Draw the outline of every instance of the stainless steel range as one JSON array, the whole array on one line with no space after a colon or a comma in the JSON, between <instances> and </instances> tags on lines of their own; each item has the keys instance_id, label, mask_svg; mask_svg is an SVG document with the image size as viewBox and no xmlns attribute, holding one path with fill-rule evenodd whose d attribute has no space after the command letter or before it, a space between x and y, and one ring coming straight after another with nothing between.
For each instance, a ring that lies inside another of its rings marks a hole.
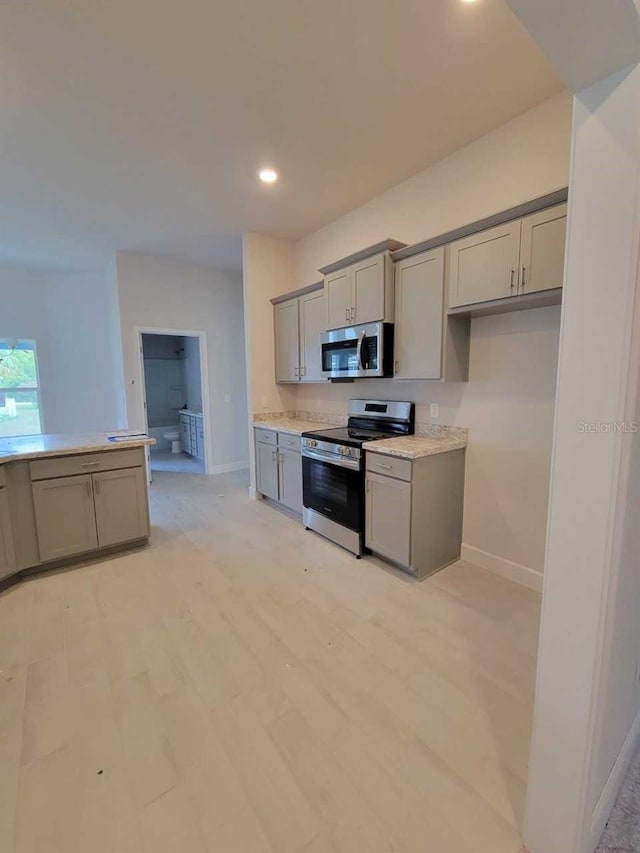
<instances>
[{"instance_id":1,"label":"stainless steel range","mask_svg":"<svg viewBox=\"0 0 640 853\"><path fill-rule=\"evenodd\" d=\"M396 436L413 434L415 429L415 412L413 403L403 402L355 399L348 402L348 426L302 433L303 496L303 522L306 528L317 532L360 557L364 551L365 515L365 474L363 445L368 441Z\"/></svg>"}]
</instances>

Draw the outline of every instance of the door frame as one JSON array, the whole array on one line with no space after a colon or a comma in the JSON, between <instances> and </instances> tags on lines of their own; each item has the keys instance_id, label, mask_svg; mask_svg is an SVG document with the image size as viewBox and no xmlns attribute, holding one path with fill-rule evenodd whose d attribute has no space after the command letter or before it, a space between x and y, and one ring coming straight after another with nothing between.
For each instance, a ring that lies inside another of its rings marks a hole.
<instances>
[{"instance_id":1,"label":"door frame","mask_svg":"<svg viewBox=\"0 0 640 853\"><path fill-rule=\"evenodd\" d=\"M205 453L204 466L206 475L213 474L211 438L211 414L208 367L207 346L207 333L202 330L145 326L134 326L135 344L139 353L139 363L141 379L139 386L139 398L144 417L144 423L147 433L149 428L147 417L145 378L142 334L149 334L166 335L197 338L199 343L200 373L203 417L205 424L204 435ZM147 458L149 477L151 473L149 457L149 451L147 447Z\"/></svg>"}]
</instances>

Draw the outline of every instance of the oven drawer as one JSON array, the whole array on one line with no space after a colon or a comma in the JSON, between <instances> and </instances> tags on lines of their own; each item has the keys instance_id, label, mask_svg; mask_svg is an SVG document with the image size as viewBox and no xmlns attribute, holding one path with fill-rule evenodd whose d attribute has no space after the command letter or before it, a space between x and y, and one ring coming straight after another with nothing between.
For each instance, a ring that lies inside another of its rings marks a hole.
<instances>
[{"instance_id":1,"label":"oven drawer","mask_svg":"<svg viewBox=\"0 0 640 853\"><path fill-rule=\"evenodd\" d=\"M277 434L275 431L262 428L256 428L254 429L256 441L267 444L275 446L277 443Z\"/></svg>"},{"instance_id":2,"label":"oven drawer","mask_svg":"<svg viewBox=\"0 0 640 853\"><path fill-rule=\"evenodd\" d=\"M301 436L293 435L285 433L278 433L278 446L285 449L293 450L297 452L301 452Z\"/></svg>"},{"instance_id":3,"label":"oven drawer","mask_svg":"<svg viewBox=\"0 0 640 853\"><path fill-rule=\"evenodd\" d=\"M30 475L32 481L112 470L136 467L142 467L144 460L143 449L137 449L117 450L36 460L29 463Z\"/></svg>"},{"instance_id":4,"label":"oven drawer","mask_svg":"<svg viewBox=\"0 0 640 853\"><path fill-rule=\"evenodd\" d=\"M411 481L412 475L412 464L411 460L403 459L375 453L366 452L366 470L405 481Z\"/></svg>"}]
</instances>

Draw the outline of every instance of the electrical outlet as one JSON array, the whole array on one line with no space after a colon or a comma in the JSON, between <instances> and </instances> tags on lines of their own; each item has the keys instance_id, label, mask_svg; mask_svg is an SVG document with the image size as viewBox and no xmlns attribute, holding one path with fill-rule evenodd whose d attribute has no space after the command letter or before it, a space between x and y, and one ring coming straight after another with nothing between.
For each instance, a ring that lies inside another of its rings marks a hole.
<instances>
[{"instance_id":1,"label":"electrical outlet","mask_svg":"<svg viewBox=\"0 0 640 853\"><path fill-rule=\"evenodd\" d=\"M440 408L438 403L434 403L430 404L430 416L433 418L439 418L440 412Z\"/></svg>"},{"instance_id":2,"label":"electrical outlet","mask_svg":"<svg viewBox=\"0 0 640 853\"><path fill-rule=\"evenodd\" d=\"M224 399L225 403L230 403L231 399L231 395L229 394L225 394Z\"/></svg>"}]
</instances>

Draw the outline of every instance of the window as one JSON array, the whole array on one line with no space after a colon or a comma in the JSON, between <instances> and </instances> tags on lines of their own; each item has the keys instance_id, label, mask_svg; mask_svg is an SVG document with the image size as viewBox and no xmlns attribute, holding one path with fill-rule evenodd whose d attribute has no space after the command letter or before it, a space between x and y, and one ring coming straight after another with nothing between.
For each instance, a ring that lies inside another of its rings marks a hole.
<instances>
[{"instance_id":1,"label":"window","mask_svg":"<svg viewBox=\"0 0 640 853\"><path fill-rule=\"evenodd\" d=\"M9 339L0 339L0 438L15 436L38 434L42 432L36 349L34 341Z\"/></svg>"}]
</instances>

